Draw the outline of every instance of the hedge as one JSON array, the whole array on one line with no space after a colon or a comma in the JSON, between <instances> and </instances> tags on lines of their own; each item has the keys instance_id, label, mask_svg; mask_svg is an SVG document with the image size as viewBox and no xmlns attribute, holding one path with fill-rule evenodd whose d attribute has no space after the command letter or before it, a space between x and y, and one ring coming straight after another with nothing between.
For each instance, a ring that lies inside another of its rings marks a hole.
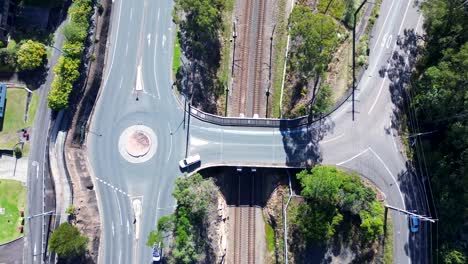
<instances>
[{"instance_id":1,"label":"hedge","mask_svg":"<svg viewBox=\"0 0 468 264\"><path fill-rule=\"evenodd\" d=\"M81 63L81 58L85 41L87 36L87 32L90 24L89 20L92 11L91 0L73 0L73 5L68 9L68 14L70 17L70 22L64 27L63 32L66 39L63 48L63 53L54 69L55 77L52 83L48 98L48 105L52 110L59 111L67 108L69 104L69 96L73 88L73 84L78 78L80 74L78 70Z\"/></svg>"}]
</instances>

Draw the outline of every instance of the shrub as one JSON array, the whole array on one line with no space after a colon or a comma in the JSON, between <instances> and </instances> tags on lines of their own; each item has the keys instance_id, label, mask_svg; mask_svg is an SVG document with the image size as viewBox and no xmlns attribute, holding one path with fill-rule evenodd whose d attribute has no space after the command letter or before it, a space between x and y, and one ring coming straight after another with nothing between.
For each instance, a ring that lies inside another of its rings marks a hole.
<instances>
[{"instance_id":1,"label":"shrub","mask_svg":"<svg viewBox=\"0 0 468 264\"><path fill-rule=\"evenodd\" d=\"M49 249L53 252L57 253L58 256L63 259L73 259L84 255L88 241L88 237L82 236L77 228L68 223L62 223L52 234L49 243Z\"/></svg>"},{"instance_id":2,"label":"shrub","mask_svg":"<svg viewBox=\"0 0 468 264\"><path fill-rule=\"evenodd\" d=\"M46 50L44 44L30 40L29 40L21 45L17 53L17 62L19 69L24 70L31 70L35 69L39 67L43 64L46 53Z\"/></svg>"}]
</instances>

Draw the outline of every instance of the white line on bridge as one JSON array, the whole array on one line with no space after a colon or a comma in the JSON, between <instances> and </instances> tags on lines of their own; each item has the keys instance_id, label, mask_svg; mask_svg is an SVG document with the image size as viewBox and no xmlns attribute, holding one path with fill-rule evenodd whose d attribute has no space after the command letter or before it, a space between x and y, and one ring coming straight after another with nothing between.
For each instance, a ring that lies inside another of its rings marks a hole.
<instances>
[{"instance_id":1,"label":"white line on bridge","mask_svg":"<svg viewBox=\"0 0 468 264\"><path fill-rule=\"evenodd\" d=\"M346 163L351 161L356 158L365 153L368 151L369 151L370 147L367 148L354 156L346 160L336 164L338 166L339 166Z\"/></svg>"}]
</instances>

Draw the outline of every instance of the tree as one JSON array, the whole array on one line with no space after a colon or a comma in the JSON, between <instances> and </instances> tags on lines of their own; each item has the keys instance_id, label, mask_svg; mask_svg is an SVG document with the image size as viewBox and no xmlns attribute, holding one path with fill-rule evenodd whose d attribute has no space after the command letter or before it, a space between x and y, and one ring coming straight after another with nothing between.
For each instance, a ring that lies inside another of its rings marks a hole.
<instances>
[{"instance_id":1,"label":"tree","mask_svg":"<svg viewBox=\"0 0 468 264\"><path fill-rule=\"evenodd\" d=\"M49 243L49 249L53 252L57 253L58 256L63 259L74 259L80 257L84 255L86 251L86 247L88 242L88 237L82 236L77 228L68 223L62 223L52 234Z\"/></svg>"},{"instance_id":2,"label":"tree","mask_svg":"<svg viewBox=\"0 0 468 264\"><path fill-rule=\"evenodd\" d=\"M84 26L74 22L72 21L65 25L63 29L63 33L68 42L83 42L85 39L87 35L87 27Z\"/></svg>"},{"instance_id":3,"label":"tree","mask_svg":"<svg viewBox=\"0 0 468 264\"><path fill-rule=\"evenodd\" d=\"M68 107L68 98L70 93L72 89L72 84L69 82L65 80L60 76L56 76L53 81L51 85L51 88L48 95L48 105L52 110L57 111L62 110Z\"/></svg>"},{"instance_id":4,"label":"tree","mask_svg":"<svg viewBox=\"0 0 468 264\"><path fill-rule=\"evenodd\" d=\"M22 70L32 70L37 68L43 64L46 53L45 47L42 43L29 40L21 45L17 53L17 61L18 67Z\"/></svg>"},{"instance_id":5,"label":"tree","mask_svg":"<svg viewBox=\"0 0 468 264\"><path fill-rule=\"evenodd\" d=\"M72 83L78 78L80 73L79 74L78 67L79 69L80 60L79 59L75 59L68 57L62 57L64 56L60 57L57 64L54 68L54 73L58 75L66 82Z\"/></svg>"}]
</instances>

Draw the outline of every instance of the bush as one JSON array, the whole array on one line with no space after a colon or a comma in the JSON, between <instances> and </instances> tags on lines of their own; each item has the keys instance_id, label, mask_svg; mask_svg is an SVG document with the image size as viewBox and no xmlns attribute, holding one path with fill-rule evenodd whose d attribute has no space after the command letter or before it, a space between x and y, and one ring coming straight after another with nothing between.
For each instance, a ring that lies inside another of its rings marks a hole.
<instances>
[{"instance_id":1,"label":"bush","mask_svg":"<svg viewBox=\"0 0 468 264\"><path fill-rule=\"evenodd\" d=\"M21 45L17 53L17 62L19 69L24 70L31 70L35 69L39 67L43 64L46 54L46 50L44 44L30 40L29 40Z\"/></svg>"},{"instance_id":2,"label":"bush","mask_svg":"<svg viewBox=\"0 0 468 264\"><path fill-rule=\"evenodd\" d=\"M89 19L92 9L91 0L74 0L73 3L68 12L72 20L64 27L63 32L67 40L63 45L64 54L60 57L58 62L54 69L56 76L51 86L51 89L48 96L48 106L53 110L58 111L67 108L69 103L68 100L73 87L73 83L77 80L80 74L78 70L81 62L80 58L82 53L84 42L87 36L87 31L89 27Z\"/></svg>"},{"instance_id":3,"label":"bush","mask_svg":"<svg viewBox=\"0 0 468 264\"><path fill-rule=\"evenodd\" d=\"M49 248L52 252L56 253L62 259L67 259L71 260L82 256L85 254L86 248L88 241L88 237L82 236L77 228L68 223L62 223L52 234L49 243Z\"/></svg>"}]
</instances>

